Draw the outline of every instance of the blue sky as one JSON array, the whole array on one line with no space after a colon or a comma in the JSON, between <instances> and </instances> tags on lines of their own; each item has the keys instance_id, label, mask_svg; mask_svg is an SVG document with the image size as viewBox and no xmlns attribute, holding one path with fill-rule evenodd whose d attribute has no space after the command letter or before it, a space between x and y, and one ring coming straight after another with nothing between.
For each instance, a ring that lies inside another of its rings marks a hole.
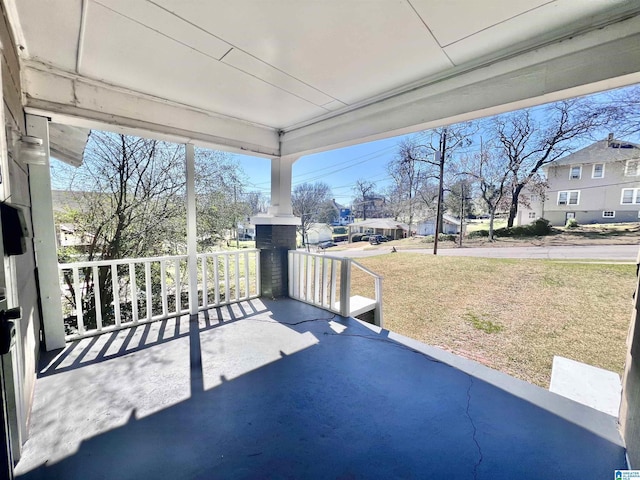
<instances>
[{"instance_id":1,"label":"blue sky","mask_svg":"<svg viewBox=\"0 0 640 480\"><path fill-rule=\"evenodd\" d=\"M402 136L386 139L301 157L293 166L293 187L301 183L322 181L331 186L333 195L338 203L349 204L354 195L353 186L357 180L362 178L375 182L378 188L382 187L388 179L386 166L396 153L397 145ZM258 190L268 195L270 191L270 160L240 155L235 155L247 175L249 184L246 190Z\"/></svg>"}]
</instances>

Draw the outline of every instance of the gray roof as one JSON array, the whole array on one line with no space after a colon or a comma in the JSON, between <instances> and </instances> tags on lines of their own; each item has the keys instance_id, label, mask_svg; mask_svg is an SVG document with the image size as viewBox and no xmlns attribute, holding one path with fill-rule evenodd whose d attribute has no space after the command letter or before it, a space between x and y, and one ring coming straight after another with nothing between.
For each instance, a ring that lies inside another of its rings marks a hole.
<instances>
[{"instance_id":1,"label":"gray roof","mask_svg":"<svg viewBox=\"0 0 640 480\"><path fill-rule=\"evenodd\" d=\"M389 229L393 230L397 229L408 230L408 225L397 221L391 218L375 218L349 224L348 226L366 227L382 229Z\"/></svg>"},{"instance_id":2,"label":"gray roof","mask_svg":"<svg viewBox=\"0 0 640 480\"><path fill-rule=\"evenodd\" d=\"M629 142L614 139L610 141L606 139L597 142L591 145L559 159L549 164L547 168L552 168L557 166L583 164L602 163L608 163L618 161L624 161L632 159L640 159L640 145Z\"/></svg>"}]
</instances>

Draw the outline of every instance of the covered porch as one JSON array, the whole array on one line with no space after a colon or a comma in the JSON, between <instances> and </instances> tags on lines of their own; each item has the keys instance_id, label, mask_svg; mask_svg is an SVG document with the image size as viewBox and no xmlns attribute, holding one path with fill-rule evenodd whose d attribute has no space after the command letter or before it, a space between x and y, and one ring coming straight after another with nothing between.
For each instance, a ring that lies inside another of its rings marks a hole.
<instances>
[{"instance_id":1,"label":"covered porch","mask_svg":"<svg viewBox=\"0 0 640 480\"><path fill-rule=\"evenodd\" d=\"M455 2L285 2L53 0L47 2L2 0L0 28L4 122L9 139L0 135L1 200L21 206L32 228L24 253L5 261L0 287L7 286L0 309L22 306L14 350L3 358L9 389L0 444L0 476L16 474L22 478L421 478L439 475L457 478L603 478L626 466L624 444L633 467L640 465L640 376L636 367L640 335L631 329L620 423L623 442L615 419L482 366L350 318L349 265L295 255L295 225L291 202L293 163L302 156L640 82L640 6L623 0L580 2L570 0L469 2L464 8ZM124 263L65 266L78 285L81 268L108 271L113 284L120 286L119 275L145 277L145 293L131 291L132 314L77 339L66 339L60 305L60 267L57 263L50 193L49 136L51 124L124 133L185 144L187 177L188 251L185 258L125 259ZM255 277L249 282L248 261L230 261L218 274L236 272L222 287L196 249L193 183L195 145L262 157L271 164L270 212L250 220L256 227ZM176 284L165 285L159 310L133 311L139 296L151 306L154 294L148 285L152 264L164 275L174 262L176 273L184 261L189 301L164 301L169 290L180 293ZM45 159L29 163L18 147L42 139ZM206 278L217 284L207 297Z\"/></svg>"},{"instance_id":2,"label":"covered porch","mask_svg":"<svg viewBox=\"0 0 640 480\"><path fill-rule=\"evenodd\" d=\"M269 478L611 478L614 469L625 468L625 454L615 418L462 358L375 327L289 299L275 300L256 299L201 312L197 318L185 316L72 342L61 351L44 355L40 363L31 423L31 433L16 471L18 479Z\"/></svg>"}]
</instances>

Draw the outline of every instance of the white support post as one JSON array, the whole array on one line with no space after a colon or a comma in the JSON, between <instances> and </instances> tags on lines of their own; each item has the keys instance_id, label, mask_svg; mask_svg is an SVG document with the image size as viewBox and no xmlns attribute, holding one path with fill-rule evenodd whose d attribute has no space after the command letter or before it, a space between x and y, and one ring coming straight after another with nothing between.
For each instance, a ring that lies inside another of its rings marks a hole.
<instances>
[{"instance_id":1,"label":"white support post","mask_svg":"<svg viewBox=\"0 0 640 480\"><path fill-rule=\"evenodd\" d=\"M47 118L28 114L26 118L27 135L42 138L45 151L45 160L43 165L29 164L29 180L31 200L34 244L42 311L42 318L45 341L45 347L47 351L63 348L65 344L65 337L57 257L57 252L51 190L49 155L49 131Z\"/></svg>"},{"instance_id":2,"label":"white support post","mask_svg":"<svg viewBox=\"0 0 640 480\"><path fill-rule=\"evenodd\" d=\"M292 166L297 157L279 157L271 160L271 205L269 209L269 214L275 216L293 216L291 200L292 186Z\"/></svg>"},{"instance_id":3,"label":"white support post","mask_svg":"<svg viewBox=\"0 0 640 480\"><path fill-rule=\"evenodd\" d=\"M186 168L186 182L187 204L187 240L189 299L189 311L190 315L198 315L198 309L197 272L198 272L197 255L196 216L195 177L195 150L193 144L185 144Z\"/></svg>"},{"instance_id":4,"label":"white support post","mask_svg":"<svg viewBox=\"0 0 640 480\"><path fill-rule=\"evenodd\" d=\"M347 258L343 258L341 261L340 288L340 315L344 317L350 317L350 293L351 271L351 259Z\"/></svg>"}]
</instances>

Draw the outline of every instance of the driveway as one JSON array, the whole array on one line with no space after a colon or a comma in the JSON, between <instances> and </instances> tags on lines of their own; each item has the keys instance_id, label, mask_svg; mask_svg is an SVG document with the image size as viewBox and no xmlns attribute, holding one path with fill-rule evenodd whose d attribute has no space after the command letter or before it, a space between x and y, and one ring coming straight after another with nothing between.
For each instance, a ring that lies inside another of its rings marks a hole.
<instances>
[{"instance_id":1,"label":"driveway","mask_svg":"<svg viewBox=\"0 0 640 480\"><path fill-rule=\"evenodd\" d=\"M493 258L518 258L541 259L574 259L616 261L623 261L636 262L640 245L590 245L588 246L551 246L529 247L502 247L488 248L484 247L466 248L448 248L439 250L437 255L448 256L469 256ZM339 257L359 258L378 255L390 252L391 248L384 245L374 249L367 246L362 249L354 249L339 251L327 251L328 255ZM401 249L397 251L427 254L433 254L433 249Z\"/></svg>"}]
</instances>

